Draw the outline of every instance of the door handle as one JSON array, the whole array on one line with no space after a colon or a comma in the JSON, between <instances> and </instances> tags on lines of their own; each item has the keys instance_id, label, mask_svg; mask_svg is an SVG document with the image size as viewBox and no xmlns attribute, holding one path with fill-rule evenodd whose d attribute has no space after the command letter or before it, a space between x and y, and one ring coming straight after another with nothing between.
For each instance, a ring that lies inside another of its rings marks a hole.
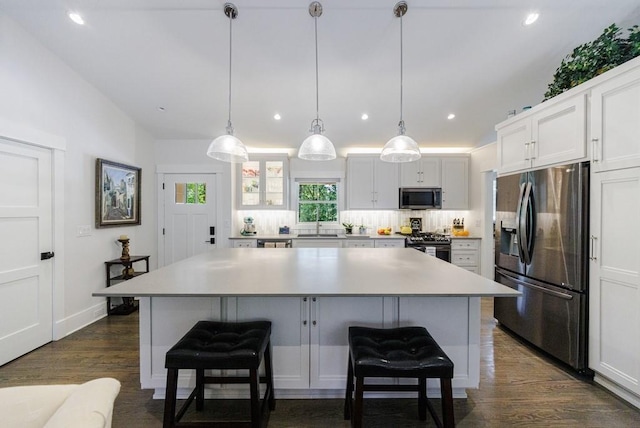
<instances>
[{"instance_id":1,"label":"door handle","mask_svg":"<svg viewBox=\"0 0 640 428\"><path fill-rule=\"evenodd\" d=\"M216 238L212 237L208 240L204 241L204 243L213 244L215 244L215 239Z\"/></svg>"},{"instance_id":2,"label":"door handle","mask_svg":"<svg viewBox=\"0 0 640 428\"><path fill-rule=\"evenodd\" d=\"M596 243L597 237L593 235L592 234L590 238L591 244L591 251L590 260L595 261L597 260L597 258L595 254L596 247Z\"/></svg>"},{"instance_id":3,"label":"door handle","mask_svg":"<svg viewBox=\"0 0 640 428\"><path fill-rule=\"evenodd\" d=\"M40 254L41 260L45 260L50 259L54 257L54 252L44 252Z\"/></svg>"},{"instance_id":4,"label":"door handle","mask_svg":"<svg viewBox=\"0 0 640 428\"><path fill-rule=\"evenodd\" d=\"M597 163L599 162L599 158L597 156L597 147L599 140L599 138L592 138L592 161L593 163Z\"/></svg>"}]
</instances>

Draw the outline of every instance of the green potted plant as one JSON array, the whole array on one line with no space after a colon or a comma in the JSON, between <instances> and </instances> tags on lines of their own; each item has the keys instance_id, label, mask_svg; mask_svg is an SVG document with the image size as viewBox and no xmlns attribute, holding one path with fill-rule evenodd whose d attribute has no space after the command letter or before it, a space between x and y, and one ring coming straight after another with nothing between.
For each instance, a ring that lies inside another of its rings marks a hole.
<instances>
[{"instance_id":1,"label":"green potted plant","mask_svg":"<svg viewBox=\"0 0 640 428\"><path fill-rule=\"evenodd\" d=\"M345 227L346 234L352 234L354 225L351 223L342 223L343 227Z\"/></svg>"},{"instance_id":2,"label":"green potted plant","mask_svg":"<svg viewBox=\"0 0 640 428\"><path fill-rule=\"evenodd\" d=\"M553 77L553 81L548 85L548 89L544 96L544 101L562 93L635 57L640 55L640 30L637 24L629 28L627 38L621 37L622 31L613 23L597 38L591 42L578 46L562 60Z\"/></svg>"}]
</instances>

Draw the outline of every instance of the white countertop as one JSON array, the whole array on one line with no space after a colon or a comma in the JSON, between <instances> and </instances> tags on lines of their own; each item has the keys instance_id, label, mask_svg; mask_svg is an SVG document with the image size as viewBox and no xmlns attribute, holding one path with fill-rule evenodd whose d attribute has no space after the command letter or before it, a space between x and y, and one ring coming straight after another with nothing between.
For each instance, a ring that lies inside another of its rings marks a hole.
<instances>
[{"instance_id":1,"label":"white countertop","mask_svg":"<svg viewBox=\"0 0 640 428\"><path fill-rule=\"evenodd\" d=\"M93 293L94 296L155 297L227 296L475 296L519 296L519 292L443 261L410 248L291 248L283 249L223 248L209 251Z\"/></svg>"}]
</instances>

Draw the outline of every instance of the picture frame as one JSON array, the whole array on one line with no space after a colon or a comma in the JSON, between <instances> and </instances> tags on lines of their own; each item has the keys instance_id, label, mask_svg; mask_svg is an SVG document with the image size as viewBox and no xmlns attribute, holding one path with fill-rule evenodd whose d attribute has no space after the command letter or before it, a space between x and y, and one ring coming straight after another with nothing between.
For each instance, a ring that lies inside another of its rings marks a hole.
<instances>
[{"instance_id":1,"label":"picture frame","mask_svg":"<svg viewBox=\"0 0 640 428\"><path fill-rule=\"evenodd\" d=\"M98 158L96 164L95 223L96 228L102 228L116 226L141 225L141 168Z\"/></svg>"}]
</instances>

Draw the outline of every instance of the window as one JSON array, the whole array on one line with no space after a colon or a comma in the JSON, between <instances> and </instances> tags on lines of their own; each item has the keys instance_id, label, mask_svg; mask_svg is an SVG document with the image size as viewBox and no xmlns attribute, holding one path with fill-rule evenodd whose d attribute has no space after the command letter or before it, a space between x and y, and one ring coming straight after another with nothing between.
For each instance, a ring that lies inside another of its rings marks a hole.
<instances>
[{"instance_id":1,"label":"window","mask_svg":"<svg viewBox=\"0 0 640 428\"><path fill-rule=\"evenodd\" d=\"M334 181L319 182L302 182L298 183L298 208L297 219L298 223L334 222L338 222L338 184Z\"/></svg>"},{"instance_id":2,"label":"window","mask_svg":"<svg viewBox=\"0 0 640 428\"><path fill-rule=\"evenodd\" d=\"M175 183L175 204L206 204L206 183Z\"/></svg>"}]
</instances>

